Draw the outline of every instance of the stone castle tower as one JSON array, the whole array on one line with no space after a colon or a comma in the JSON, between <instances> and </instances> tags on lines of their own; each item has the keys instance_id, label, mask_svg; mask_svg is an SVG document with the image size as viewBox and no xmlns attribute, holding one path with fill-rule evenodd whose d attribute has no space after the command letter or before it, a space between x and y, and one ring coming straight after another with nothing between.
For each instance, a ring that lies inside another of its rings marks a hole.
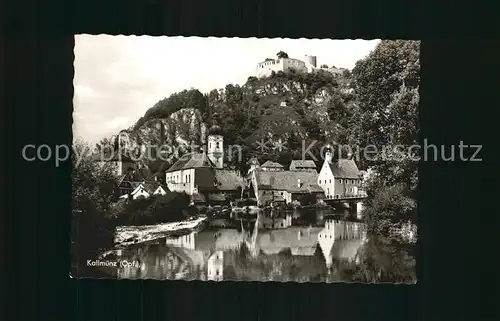
<instances>
[{"instance_id":1,"label":"stone castle tower","mask_svg":"<svg viewBox=\"0 0 500 321\"><path fill-rule=\"evenodd\" d=\"M210 160L215 164L216 168L222 169L224 165L224 160L223 137L219 125L213 125L209 131L207 147L207 155Z\"/></svg>"}]
</instances>

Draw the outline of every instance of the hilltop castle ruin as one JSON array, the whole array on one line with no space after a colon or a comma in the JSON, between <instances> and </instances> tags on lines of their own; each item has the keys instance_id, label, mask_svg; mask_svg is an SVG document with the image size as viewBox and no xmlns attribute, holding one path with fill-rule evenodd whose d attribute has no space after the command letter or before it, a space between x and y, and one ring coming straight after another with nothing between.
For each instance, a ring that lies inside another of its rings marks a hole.
<instances>
[{"instance_id":1,"label":"hilltop castle ruin","mask_svg":"<svg viewBox=\"0 0 500 321\"><path fill-rule=\"evenodd\" d=\"M320 67L317 66L317 56L305 55L303 60L293 58L285 57L279 57L276 59L266 58L263 62L259 62L256 67L256 77L261 78L270 76L274 72L289 72L293 70L296 72L305 73L310 73L316 70L320 69L325 70L335 75L339 75L343 73L343 69L333 67L329 68L324 66Z\"/></svg>"}]
</instances>

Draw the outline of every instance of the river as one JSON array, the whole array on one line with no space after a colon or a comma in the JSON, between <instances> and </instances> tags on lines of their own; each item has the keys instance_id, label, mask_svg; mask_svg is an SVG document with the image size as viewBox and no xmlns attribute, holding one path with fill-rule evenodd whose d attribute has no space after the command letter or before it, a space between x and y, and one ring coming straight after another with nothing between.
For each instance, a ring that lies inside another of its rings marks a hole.
<instances>
[{"instance_id":1,"label":"river","mask_svg":"<svg viewBox=\"0 0 500 321\"><path fill-rule=\"evenodd\" d=\"M130 279L210 280L214 281L233 280L256 281L295 281L300 282L327 281L333 260L356 260L358 251L366 240L366 227L359 219L359 215L346 219L346 210L319 209L305 209L301 211L288 211L276 216L273 220L261 213L258 217L258 228L255 228L255 220L250 224L244 224L241 219L240 227L224 228L208 227L204 229L188 230L174 237L163 237L138 244L129 245L117 251L118 259L130 262L139 262L139 264L121 267L116 271L116 277Z\"/></svg>"}]
</instances>

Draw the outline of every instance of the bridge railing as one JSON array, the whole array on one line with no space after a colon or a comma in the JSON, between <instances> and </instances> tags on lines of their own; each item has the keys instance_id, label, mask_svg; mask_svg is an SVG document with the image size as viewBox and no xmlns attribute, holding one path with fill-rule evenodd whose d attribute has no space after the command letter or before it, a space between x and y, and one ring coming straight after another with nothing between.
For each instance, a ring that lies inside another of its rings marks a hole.
<instances>
[{"instance_id":1,"label":"bridge railing","mask_svg":"<svg viewBox=\"0 0 500 321\"><path fill-rule=\"evenodd\" d=\"M352 199L363 198L367 197L367 194L365 193L359 193L356 195L336 195L334 196L330 195L330 197L326 197L325 200L335 200L348 199Z\"/></svg>"}]
</instances>

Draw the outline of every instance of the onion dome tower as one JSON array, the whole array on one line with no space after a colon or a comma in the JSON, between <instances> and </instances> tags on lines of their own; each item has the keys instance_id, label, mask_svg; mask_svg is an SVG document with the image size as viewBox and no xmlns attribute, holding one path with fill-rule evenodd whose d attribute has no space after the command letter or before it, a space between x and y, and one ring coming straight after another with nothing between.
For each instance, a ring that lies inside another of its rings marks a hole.
<instances>
[{"instance_id":1,"label":"onion dome tower","mask_svg":"<svg viewBox=\"0 0 500 321\"><path fill-rule=\"evenodd\" d=\"M223 147L223 138L222 131L220 127L214 119L213 123L208 132L208 137L207 156L217 168L222 169L224 164L223 159L224 154Z\"/></svg>"}]
</instances>

